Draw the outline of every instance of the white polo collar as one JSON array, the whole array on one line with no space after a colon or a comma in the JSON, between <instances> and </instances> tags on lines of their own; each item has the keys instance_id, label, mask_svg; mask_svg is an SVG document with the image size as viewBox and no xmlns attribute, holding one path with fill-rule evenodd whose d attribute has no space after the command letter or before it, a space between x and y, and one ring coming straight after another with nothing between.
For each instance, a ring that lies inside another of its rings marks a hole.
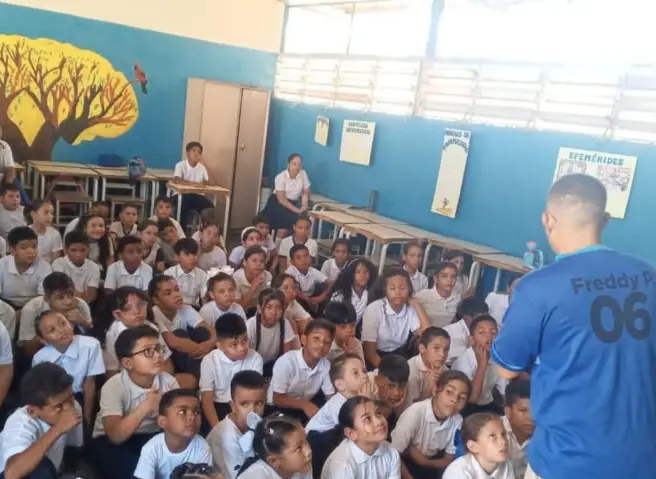
<instances>
[{"instance_id":1,"label":"white polo collar","mask_svg":"<svg viewBox=\"0 0 656 479\"><path fill-rule=\"evenodd\" d=\"M411 279L417 279L421 273L418 268L414 274L410 275L404 264L403 269L405 271L406 271Z\"/></svg>"},{"instance_id":2,"label":"white polo collar","mask_svg":"<svg viewBox=\"0 0 656 479\"><path fill-rule=\"evenodd\" d=\"M125 265L123 261L121 261L120 264L120 270L119 272L121 276L141 277L142 270L141 265L136 269L134 273L130 273L126 270Z\"/></svg>"},{"instance_id":3,"label":"white polo collar","mask_svg":"<svg viewBox=\"0 0 656 479\"><path fill-rule=\"evenodd\" d=\"M417 359L415 359L417 366L418 370L421 372L425 372L429 370L427 366L425 364L420 354L418 354L418 355L414 357Z\"/></svg>"},{"instance_id":4,"label":"white polo collar","mask_svg":"<svg viewBox=\"0 0 656 479\"><path fill-rule=\"evenodd\" d=\"M348 445L352 456L355 460L358 465L360 465L368 461L375 456L379 456L383 455L382 443L371 456L358 447L352 440L348 440Z\"/></svg>"},{"instance_id":5,"label":"white polo collar","mask_svg":"<svg viewBox=\"0 0 656 479\"><path fill-rule=\"evenodd\" d=\"M308 371L310 371L311 374L315 373L318 369L321 362L321 360L319 360L314 368L312 368L308 365L303 356L303 352L304 348L300 348L302 349L295 350L295 354L300 367L300 369Z\"/></svg>"},{"instance_id":6,"label":"white polo collar","mask_svg":"<svg viewBox=\"0 0 656 479\"><path fill-rule=\"evenodd\" d=\"M9 260L8 261L9 265L8 266L8 273L15 275L33 275L36 266L39 261L38 256L36 260L25 272L21 273L18 272L16 267L15 258L13 255L8 255Z\"/></svg>"},{"instance_id":7,"label":"white polo collar","mask_svg":"<svg viewBox=\"0 0 656 479\"><path fill-rule=\"evenodd\" d=\"M79 355L79 340L75 334L71 343L67 349L62 353L58 351L53 347L53 351L58 355L57 358L61 357L63 356L74 360L78 359Z\"/></svg>"},{"instance_id":8,"label":"white polo collar","mask_svg":"<svg viewBox=\"0 0 656 479\"><path fill-rule=\"evenodd\" d=\"M239 361L234 361L229 358L225 354L222 350L216 349L219 362L230 365L234 365ZM248 357L248 353L245 359L249 358Z\"/></svg>"},{"instance_id":9,"label":"white polo collar","mask_svg":"<svg viewBox=\"0 0 656 479\"><path fill-rule=\"evenodd\" d=\"M179 264L175 266L175 271L176 277L189 276L195 276L195 269L193 269L188 273L187 273L183 270Z\"/></svg>"},{"instance_id":10,"label":"white polo collar","mask_svg":"<svg viewBox=\"0 0 656 479\"><path fill-rule=\"evenodd\" d=\"M391 306L387 298L386 297L383 301L383 306L385 314L389 316L405 316L407 312L408 307L407 303L405 304L400 312L396 312Z\"/></svg>"},{"instance_id":11,"label":"white polo collar","mask_svg":"<svg viewBox=\"0 0 656 479\"><path fill-rule=\"evenodd\" d=\"M153 379L153 383L151 388L145 389L141 387L132 381L127 370L123 369L121 372L122 377L121 378L122 382L128 391L136 395L140 396L147 393L150 389L161 390L161 373L157 375Z\"/></svg>"},{"instance_id":12,"label":"white polo collar","mask_svg":"<svg viewBox=\"0 0 656 479\"><path fill-rule=\"evenodd\" d=\"M74 265L67 255L65 257L64 255L64 260L69 267L77 271L84 272L88 269L87 259L84 261L82 266L78 266Z\"/></svg>"},{"instance_id":13,"label":"white polo collar","mask_svg":"<svg viewBox=\"0 0 656 479\"><path fill-rule=\"evenodd\" d=\"M307 273L302 273L297 267L293 266L292 265L293 270L297 276L302 277L300 278L305 279L309 278L311 272L311 268L313 267L308 268L308 269Z\"/></svg>"},{"instance_id":14,"label":"white polo collar","mask_svg":"<svg viewBox=\"0 0 656 479\"><path fill-rule=\"evenodd\" d=\"M437 430L441 430L448 429L452 420L454 416L448 417L443 421L441 422L438 420L433 410L432 403L432 398L429 398L422 401L424 408L424 417L426 421L435 424L439 424Z\"/></svg>"},{"instance_id":15,"label":"white polo collar","mask_svg":"<svg viewBox=\"0 0 656 479\"><path fill-rule=\"evenodd\" d=\"M512 429L512 427L506 415L501 417L501 418L507 433L512 439L514 443L518 445L519 449L522 450L526 448L530 441L530 438L525 441L524 443L520 444L515 434Z\"/></svg>"}]
</instances>

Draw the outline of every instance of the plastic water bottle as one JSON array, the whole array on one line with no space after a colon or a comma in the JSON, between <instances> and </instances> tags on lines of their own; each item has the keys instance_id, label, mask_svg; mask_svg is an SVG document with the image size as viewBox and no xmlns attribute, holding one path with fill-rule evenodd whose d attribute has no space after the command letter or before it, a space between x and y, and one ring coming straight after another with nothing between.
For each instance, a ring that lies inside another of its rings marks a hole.
<instances>
[{"instance_id":1,"label":"plastic water bottle","mask_svg":"<svg viewBox=\"0 0 656 479\"><path fill-rule=\"evenodd\" d=\"M544 265L544 261L543 252L537 248L537 244L533 241L529 241L526 245L528 250L523 254L524 265L531 270L534 270L540 268Z\"/></svg>"}]
</instances>

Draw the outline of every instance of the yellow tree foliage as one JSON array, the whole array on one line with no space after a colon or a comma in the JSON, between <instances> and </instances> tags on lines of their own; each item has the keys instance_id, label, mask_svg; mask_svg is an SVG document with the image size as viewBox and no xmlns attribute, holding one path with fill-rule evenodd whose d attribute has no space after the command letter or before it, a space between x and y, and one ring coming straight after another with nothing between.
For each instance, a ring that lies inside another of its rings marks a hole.
<instances>
[{"instance_id":1,"label":"yellow tree foliage","mask_svg":"<svg viewBox=\"0 0 656 479\"><path fill-rule=\"evenodd\" d=\"M3 136L13 148L18 160L49 160L53 149L59 138L73 145L99 137L114 138L126 133L135 123L138 117L138 102L131 83L122 72L115 70L109 61L97 53L47 39L30 39L22 36L0 35L0 125L4 132Z\"/></svg>"}]
</instances>

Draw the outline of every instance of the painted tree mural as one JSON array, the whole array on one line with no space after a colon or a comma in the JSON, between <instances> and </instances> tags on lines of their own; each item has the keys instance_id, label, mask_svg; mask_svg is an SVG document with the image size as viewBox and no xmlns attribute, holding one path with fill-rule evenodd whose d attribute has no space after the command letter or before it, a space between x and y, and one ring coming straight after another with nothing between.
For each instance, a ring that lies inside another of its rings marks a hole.
<instances>
[{"instance_id":1,"label":"painted tree mural","mask_svg":"<svg viewBox=\"0 0 656 479\"><path fill-rule=\"evenodd\" d=\"M131 83L122 72L115 70L110 62L97 53L47 39L30 39L25 37L0 35L0 125L3 130L3 137L11 146L18 160L50 160L54 146L60 139L73 145L99 137L114 138L126 133L135 123L138 117L138 102Z\"/></svg>"}]
</instances>

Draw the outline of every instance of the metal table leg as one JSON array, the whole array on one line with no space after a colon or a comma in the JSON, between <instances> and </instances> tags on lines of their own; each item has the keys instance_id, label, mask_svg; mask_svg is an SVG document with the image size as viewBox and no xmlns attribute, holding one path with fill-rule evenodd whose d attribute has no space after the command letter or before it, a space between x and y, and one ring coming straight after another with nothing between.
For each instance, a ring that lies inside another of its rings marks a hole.
<instances>
[{"instance_id":1,"label":"metal table leg","mask_svg":"<svg viewBox=\"0 0 656 479\"><path fill-rule=\"evenodd\" d=\"M227 235L229 224L229 216L231 201L231 196L227 194L226 198L225 213L223 229L223 236L226 237ZM216 201L216 195L215 197L215 203Z\"/></svg>"}]
</instances>

